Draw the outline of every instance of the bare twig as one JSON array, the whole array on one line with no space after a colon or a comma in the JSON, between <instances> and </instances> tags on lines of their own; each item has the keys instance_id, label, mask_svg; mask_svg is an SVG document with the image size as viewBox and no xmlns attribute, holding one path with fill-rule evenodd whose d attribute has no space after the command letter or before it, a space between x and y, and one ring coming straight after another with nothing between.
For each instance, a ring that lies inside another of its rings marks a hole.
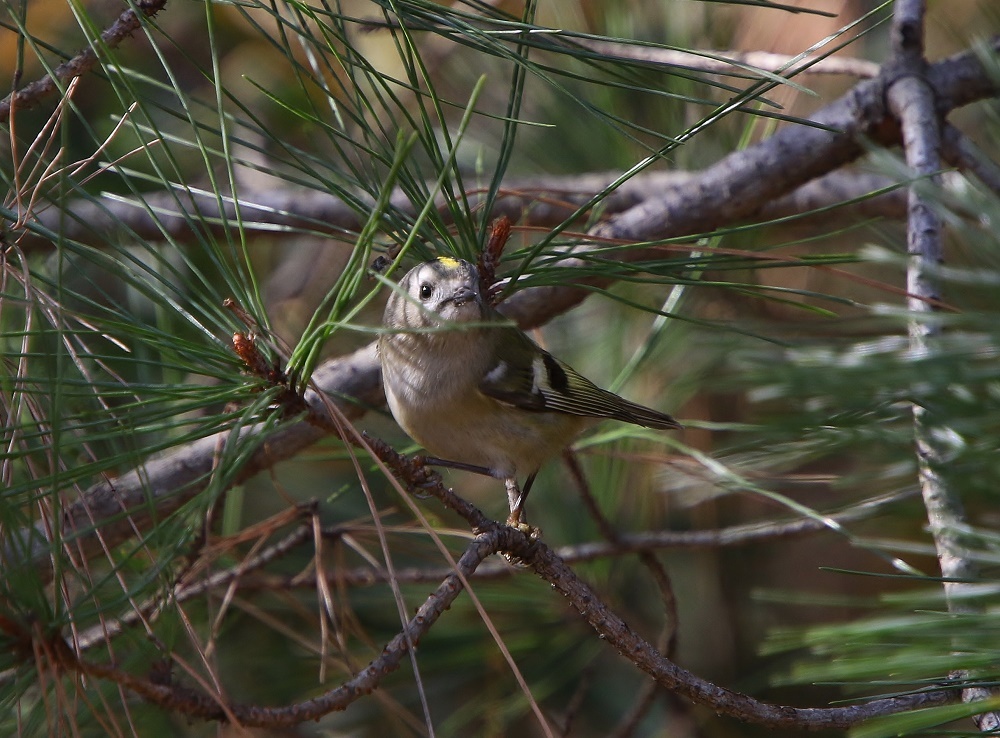
<instances>
[{"instance_id":1,"label":"bare twig","mask_svg":"<svg viewBox=\"0 0 1000 738\"><path fill-rule=\"evenodd\" d=\"M557 555L569 564L660 550L687 550L734 547L807 535L828 530L828 526L816 519L809 518L785 522L765 522L713 530L679 531L655 531L617 535L614 540L565 546L554 549ZM276 592L317 587L316 576L299 574L283 575L259 572L268 564L312 539L312 528L304 523L282 539L236 565L203 578L179 583L171 592L171 601L182 603L211 591L229 589L238 581L241 593L263 590ZM141 622L160 606L155 600L116 619L107 619L98 625L77 635L74 645L81 653L118 635L126 628ZM384 568L356 567L331 572L327 586L348 587L368 587L389 582L389 574ZM395 579L401 584L441 582L451 571L450 567L396 568ZM503 579L525 573L525 569L511 566L506 562L483 562L469 578L477 581ZM863 518L899 498L893 495L876 503L866 503L841 512L825 515L840 523ZM355 530L351 526L324 526L320 532L325 539L337 539ZM0 681L10 678L13 672L0 673ZM666 641L660 650L671 655ZM668 623L670 633L674 632L674 623ZM369 526L358 526L359 531L367 531ZM231 540L227 539L224 543L231 547Z\"/></svg>"},{"instance_id":2,"label":"bare twig","mask_svg":"<svg viewBox=\"0 0 1000 738\"><path fill-rule=\"evenodd\" d=\"M87 47L75 56L56 67L53 73L31 83L0 101L0 122L7 121L13 111L32 108L44 98L58 91L61 86L91 70L98 60L97 52L91 47ZM155 16L166 5L166 0L138 0L132 9L123 12L113 24L101 33L100 39L105 46L113 48L141 27L140 14L146 18Z\"/></svg>"},{"instance_id":3,"label":"bare twig","mask_svg":"<svg viewBox=\"0 0 1000 738\"><path fill-rule=\"evenodd\" d=\"M560 731L560 736L567 738L571 735L571 731L575 720L579 713L581 708L585 706L587 694L593 681L594 665L590 664L582 671L573 695L567 704L563 724Z\"/></svg>"},{"instance_id":4,"label":"bare twig","mask_svg":"<svg viewBox=\"0 0 1000 738\"><path fill-rule=\"evenodd\" d=\"M629 661L650 675L662 686L697 703L737 719L769 727L806 729L845 728L873 717L951 702L956 698L954 691L941 687L905 696L873 700L863 704L830 708L798 708L768 704L706 681L679 666L658 652L653 646L638 635L616 614L607 607L593 590L575 575L563 561L543 543L518 534L510 539L514 547L508 552L522 561L567 598L570 603L601 636Z\"/></svg>"},{"instance_id":5,"label":"bare twig","mask_svg":"<svg viewBox=\"0 0 1000 738\"><path fill-rule=\"evenodd\" d=\"M606 738L630 738L638 728L642 720L648 713L653 704L658 693L663 689L655 680L648 680L641 685L637 694L634 698L632 705L616 727L613 733L609 734Z\"/></svg>"},{"instance_id":6,"label":"bare twig","mask_svg":"<svg viewBox=\"0 0 1000 738\"><path fill-rule=\"evenodd\" d=\"M909 189L908 222L908 240L909 266L907 276L908 308L915 317L909 323L910 349L915 357L924 357L933 353L942 327L932 316L940 299L937 269L943 261L942 222L932 205L921 193L920 186L940 186L942 139L934 88L927 82L923 45L925 7L923 0L896 0L892 30L893 59L889 67L897 78L889 85L887 97L891 108L900 121L907 164L922 181ZM963 503L941 473L950 453L942 439L946 434L928 408L916 403L913 407L914 432L921 491L937 553L942 576L949 580L943 583L950 611L967 612L971 606L960 597L978 577L977 567L961 541L961 531L967 526ZM983 713L974 718L980 730L990 732L1000 729L1000 713ZM989 690L978 688L963 689L963 701L972 702L989 698Z\"/></svg>"},{"instance_id":7,"label":"bare twig","mask_svg":"<svg viewBox=\"0 0 1000 738\"><path fill-rule=\"evenodd\" d=\"M804 518L782 522L768 521L716 529L685 531L658 530L619 534L614 541L599 541L558 547L555 551L560 558L571 564L658 550L695 550L737 547L804 536L829 530L829 524L822 519ZM245 589L282 589L313 586L311 579L294 576L263 576L258 579L244 572L241 577L241 587ZM336 572L335 580L345 586L364 587L385 583L388 575L385 571L361 567ZM895 495L874 503L867 503L836 513L823 514L823 518L843 523L868 517L877 510L898 500ZM447 568L405 568L396 571L399 582L420 583L439 581L449 572ZM507 578L521 571L502 562L482 564L473 577L478 580ZM209 588L227 586L237 571L217 573L211 582L192 584L190 593L187 588L176 593L177 599L187 599ZM340 526L324 529L325 536L337 536L346 529Z\"/></svg>"},{"instance_id":8,"label":"bare twig","mask_svg":"<svg viewBox=\"0 0 1000 738\"><path fill-rule=\"evenodd\" d=\"M658 694L665 696L670 704L676 711L676 715L671 715L671 726L678 735L684 735L686 731L675 728L678 719L693 723L690 703L678 698L676 694L663 690L656 680L649 680L641 685L632 705L624 715L608 738L630 738L639 727L643 719L652 707ZM656 645L659 651L670 657L666 650L671 640L675 638L675 630L668 622L661 632Z\"/></svg>"},{"instance_id":9,"label":"bare twig","mask_svg":"<svg viewBox=\"0 0 1000 738\"><path fill-rule=\"evenodd\" d=\"M243 727L272 727L296 725L345 708L377 687L384 677L396 670L408 651L407 642L416 643L435 623L462 591L459 573L452 572L417 610L402 632L393 638L373 660L354 677L338 687L309 700L284 707L259 707L254 705L222 704L212 695L183 686L137 677L113 665L93 663L77 657L62 641L54 641L55 660L62 669L108 680L153 703L177 713L202 719L234 722ZM458 562L458 570L467 577L487 557L502 547L510 531L495 529L474 538Z\"/></svg>"}]
</instances>

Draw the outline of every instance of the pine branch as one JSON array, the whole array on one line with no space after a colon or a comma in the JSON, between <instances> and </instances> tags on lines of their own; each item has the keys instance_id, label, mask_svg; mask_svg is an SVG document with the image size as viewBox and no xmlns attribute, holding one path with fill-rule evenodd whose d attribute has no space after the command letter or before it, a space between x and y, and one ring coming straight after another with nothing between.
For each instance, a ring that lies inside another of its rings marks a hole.
<instances>
[{"instance_id":1,"label":"pine branch","mask_svg":"<svg viewBox=\"0 0 1000 738\"><path fill-rule=\"evenodd\" d=\"M642 202L592 230L603 238L639 241L688 235L729 225L765 207L768 202L862 154L862 138L875 138L885 145L898 143L900 130L882 103L883 76L863 83L813 117L823 128L788 127L749 149L729 155L678 190ZM112 542L134 535L133 522L141 530L148 521L148 494L169 512L205 488L217 448L226 439L224 434L203 439L111 482L98 483L70 508L60 529L71 539L98 528ZM1000 88L981 65L978 53L966 52L929 66L925 77L941 111L1000 93ZM355 397L372 407L382 404L379 366L372 345L326 365L315 375L316 384L333 397ZM524 327L540 326L579 303L591 293L570 284L529 289L518 292L500 306L503 312ZM318 426L303 422L285 429L258 452L236 479L241 480L281 460L295 455L324 435ZM27 555L14 557L39 562L47 557L48 545L40 524L33 532L22 532L7 552L27 551ZM619 252L615 257L637 263L655 253L638 248ZM129 522L120 517L123 511L141 511L140 520ZM354 419L363 412L352 406L343 408ZM315 409L319 398L307 397L307 402ZM1000 39L993 40L991 49L1000 51ZM588 278L587 283L600 284L599 280Z\"/></svg>"},{"instance_id":2,"label":"pine branch","mask_svg":"<svg viewBox=\"0 0 1000 738\"><path fill-rule=\"evenodd\" d=\"M909 189L908 220L908 307L914 317L909 324L910 348L915 357L933 354L943 328L932 316L941 299L937 270L943 262L942 222L933 205L921 192L922 186L940 187L942 133L936 92L928 80L928 69L923 47L925 5L923 0L896 0L891 34L893 57L887 65L893 76L887 90L887 99L892 111L900 121L907 164L920 180ZM951 452L945 439L950 430L939 425L928 408L915 404L913 408L914 430L920 486L931 532L936 546L941 573L946 580L944 587L950 612L969 612L969 606L961 596L979 577L977 567L961 540L961 531L968 526L963 504L942 474ZM1000 713L988 712L976 716L975 721L981 732L993 732L1000 728ZM992 695L989 689L968 688L962 691L965 703L986 700Z\"/></svg>"},{"instance_id":3,"label":"pine branch","mask_svg":"<svg viewBox=\"0 0 1000 738\"><path fill-rule=\"evenodd\" d=\"M415 482L422 493L430 494L465 519L476 534L457 563L457 570L448 574L405 625L404 630L388 642L379 655L347 682L312 699L280 708L221 702L217 697L186 686L136 676L116 666L96 663L81 658L59 639L46 644L59 669L108 680L153 703L193 718L227 721L246 727L272 727L298 724L344 708L377 687L385 677L397 669L407 653L407 643L417 643L457 599L463 589L462 580L468 580L487 557L500 552L520 562L557 590L606 642L662 686L701 705L740 720L769 727L813 730L848 727L874 717L947 703L957 698L955 690L940 686L909 695L873 700L863 704L828 708L801 708L768 704L707 681L682 668L633 631L557 554L543 543L516 530L489 521L482 512L441 485L440 479L423 473L421 464L397 455L386 447L374 444L381 458L409 483Z\"/></svg>"},{"instance_id":4,"label":"pine branch","mask_svg":"<svg viewBox=\"0 0 1000 738\"><path fill-rule=\"evenodd\" d=\"M154 521L170 514L209 486L220 448L227 442L230 432L226 431L190 443L165 456L147 461L141 468L92 486L74 503L63 509L60 520L43 520L30 530L9 533L3 551L3 559L10 567L29 560L45 581L51 576L51 545L47 532L58 529L60 541L71 557L91 558L148 528ZM378 361L372 345L350 355L328 362L313 375L313 384L318 390L309 390L304 397L308 412L305 419L287 425L268 436L267 443L258 448L234 477L231 483L236 484L297 454L331 433L336 426L327 404L332 400L348 418L361 417L365 406L377 406L383 402ZM251 426L241 430L241 436L248 437L260 433L260 427Z\"/></svg>"},{"instance_id":5,"label":"pine branch","mask_svg":"<svg viewBox=\"0 0 1000 738\"><path fill-rule=\"evenodd\" d=\"M220 236L240 225L247 232L273 233L277 227L319 236L348 237L362 229L365 218L335 194L311 189L279 188L241 194L238 205L233 198L193 189L181 194L144 192L142 206L121 200L73 200L59 208L37 212L37 223L48 232L60 232L65 238L97 246L107 243L108 233L127 232L130 237L155 241L167 237L178 243L189 243L196 237L190 222L195 217L211 232ZM892 188L898 183L886 176L852 171L833 171L763 204L746 220L755 222L802 215L818 209L835 208L835 218L905 217L905 194ZM552 227L560 224L616 180L616 173L583 173L574 175L513 178L504 185L489 218L505 216L521 227ZM606 216L622 213L653 199L679 197L683 191L698 182L703 173L672 170L639 173L601 200L601 212ZM393 208L405 217L415 217L417 209L406 192L396 187L389 200ZM28 230L19 241L26 248L44 248L51 240ZM470 208L476 210L485 200L485 194L468 192ZM442 195L436 203L443 221L450 220ZM185 211L178 211L178 199L185 204ZM372 204L361 192L358 199Z\"/></svg>"},{"instance_id":6,"label":"pine branch","mask_svg":"<svg viewBox=\"0 0 1000 738\"><path fill-rule=\"evenodd\" d=\"M860 83L844 96L811 117L815 127L785 126L772 137L742 151L731 154L700 174L684 190L648 200L595 227L590 234L601 241L638 242L708 233L722 226L739 222L796 188L857 159L871 142L887 146L900 144L900 127L885 108L885 91L889 78L884 71L877 78ZM941 115L961 105L1000 94L1000 87L981 63L979 52L967 51L928 66L927 78ZM503 312L523 326L537 327L581 302L590 293L567 285L525 290L504 303ZM638 263L652 254L638 248L623 253L620 258ZM990 48L993 53L1000 52L1000 38L992 40ZM587 279L587 283L598 287L607 283L597 279ZM563 265L575 263L569 259Z\"/></svg>"},{"instance_id":7,"label":"pine branch","mask_svg":"<svg viewBox=\"0 0 1000 738\"><path fill-rule=\"evenodd\" d=\"M609 239L633 242L706 233L765 213L770 203L860 157L869 141L891 146L903 141L913 171L932 178L940 172L940 135L925 133L926 122L955 108L1000 91L972 51L926 66L919 45L923 10L921 2L899 0L894 62L815 116L816 128L787 126L771 138L690 177L685 186L624 202L616 216L590 231L596 243ZM348 682L312 700L280 709L225 704L213 695L133 676L115 665L89 663L56 639L48 644L60 669L113 681L127 690L184 714L251 725L289 725L341 709L378 686L459 595L464 579L478 570L486 556L498 551L517 558L560 592L602 638L666 689L739 719L777 728L842 728L872 717L955 700L955 691L940 686L918 694L835 708L797 708L767 704L710 683L683 669L632 631L548 546L491 523L480 511L440 486L433 494L468 521L476 536L460 560L457 571L446 573L437 589L378 657ZM16 533L4 552L6 562L32 563L43 572L51 553L49 536L54 530L70 556L90 556L135 535L206 488L226 434L218 434L181 448L130 473L94 486L60 518ZM236 483L293 455L337 429L324 395L356 397L371 406L382 403L377 360L370 346L322 367L313 378L318 390L307 394L308 418L275 432L233 479ZM954 532L963 521L961 506L934 471L943 458L933 439L933 421L919 408L914 414L923 492L945 576L974 574ZM938 296L929 272L940 260L940 225L915 188L910 192L912 265L910 287L913 311L931 312ZM538 325L578 304L589 292L570 286L527 289L506 302L503 309L523 326ZM934 346L933 321L914 321L910 336L917 352ZM620 258L638 263L656 252L637 248L620 252ZM359 418L363 409L341 401L348 417ZM993 714L979 717L982 730L997 724ZM616 535L605 545L619 551L626 537ZM966 690L964 699L979 699L981 694ZM592 278L590 285L607 284Z\"/></svg>"}]
</instances>

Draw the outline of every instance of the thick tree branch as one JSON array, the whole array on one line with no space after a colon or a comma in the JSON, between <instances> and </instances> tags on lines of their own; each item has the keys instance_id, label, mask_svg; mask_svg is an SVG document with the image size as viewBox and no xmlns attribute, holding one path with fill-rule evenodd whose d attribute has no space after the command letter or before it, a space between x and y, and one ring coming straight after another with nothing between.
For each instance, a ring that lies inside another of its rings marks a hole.
<instances>
[{"instance_id":1,"label":"thick tree branch","mask_svg":"<svg viewBox=\"0 0 1000 738\"><path fill-rule=\"evenodd\" d=\"M923 54L924 0L896 0L892 30L893 58L889 66L898 77L887 89L887 98L892 111L900 121L907 164L920 179L909 191L907 240L909 259L907 275L908 307L914 316L909 325L910 348L915 357L932 355L942 327L931 316L941 298L937 272L943 261L942 222L933 205L920 191L924 186L940 186L942 135L935 91L925 78L927 67ZM948 434L925 406L914 405L913 414L920 487L937 553L942 576L953 581L946 581L944 585L950 611L966 612L970 606L961 596L978 577L977 568L961 541L961 531L968 527L962 502L943 474L951 451L943 440ZM984 713L976 717L977 726L985 733L1000 729L1000 714ZM971 688L963 691L963 700L970 703L990 697L987 689Z\"/></svg>"},{"instance_id":2,"label":"thick tree branch","mask_svg":"<svg viewBox=\"0 0 1000 738\"><path fill-rule=\"evenodd\" d=\"M597 226L590 233L596 239L629 242L638 242L706 233L753 216L769 202L822 175L842 167L859 157L867 144L898 145L899 127L884 107L885 76L881 74L877 78L857 84L848 94L813 115L814 127L787 125L770 138L741 152L730 154L702 173L682 190L667 197L653 197ZM1000 93L1000 88L983 67L976 52L965 52L930 66L927 75L942 114L957 106ZM504 313L526 327L539 325L575 306L587 296L587 291L566 286L530 289L517 294L503 305ZM636 263L654 252L634 248L620 257ZM994 39L990 47L994 54L1000 50L1000 39ZM588 279L588 284L605 285L604 281Z\"/></svg>"},{"instance_id":3,"label":"thick tree branch","mask_svg":"<svg viewBox=\"0 0 1000 738\"><path fill-rule=\"evenodd\" d=\"M76 200L58 209L42 210L36 214L39 225L66 238L99 246L106 242L110 233L151 241L167 238L185 244L195 237L192 221L218 235L241 223L245 230L273 234L276 227L351 240L364 224L364 216L332 193L308 189L278 187L264 191L244 193L237 202L231 197L222 197L223 211L218 210L220 198L214 193L193 190L176 193L144 193L142 206L117 200ZM862 172L834 171L761 206L752 218L759 221L792 216L857 200L838 212L838 216L904 218L906 198L901 189L866 198L873 191L887 190L897 183L885 176ZM503 194L494 205L492 217L504 215L520 226L551 227L560 224L618 178L614 173L516 178L504 183ZM628 210L651 198L674 198L701 176L698 172L660 171L642 173L632 178L601 201L602 214L613 215ZM398 187L390 197L391 206L403 215L415 216L418 208ZM24 247L43 248L46 240L27 232L21 242ZM480 193L468 193L473 210L486 200ZM449 213L442 200L437 201L440 215L447 220ZM178 211L178 200L186 205L183 212ZM358 192L361 202L367 198Z\"/></svg>"},{"instance_id":4,"label":"thick tree branch","mask_svg":"<svg viewBox=\"0 0 1000 738\"><path fill-rule=\"evenodd\" d=\"M793 70L798 73L845 75L868 79L877 75L880 69L876 63L862 59L839 56L811 56L801 57L767 52L728 50L700 50L696 52L677 49L670 49L634 44L619 43L579 38L574 42L607 58L621 58L720 74L738 74L742 76L758 76L750 67L774 72L778 70Z\"/></svg>"}]
</instances>

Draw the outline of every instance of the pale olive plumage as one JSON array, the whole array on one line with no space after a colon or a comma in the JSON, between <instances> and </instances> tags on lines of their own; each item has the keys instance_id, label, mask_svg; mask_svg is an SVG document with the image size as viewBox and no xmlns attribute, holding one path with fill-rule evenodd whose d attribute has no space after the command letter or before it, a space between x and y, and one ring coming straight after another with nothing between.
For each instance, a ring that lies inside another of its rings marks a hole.
<instances>
[{"instance_id":1,"label":"pale olive plumage","mask_svg":"<svg viewBox=\"0 0 1000 738\"><path fill-rule=\"evenodd\" d=\"M541 348L488 305L481 293L476 268L464 260L442 258L413 267L401 280L388 300L383 322L390 331L382 335L378 343L387 400L396 422L416 441L440 458L481 468L493 476L505 480L510 498L511 522L518 523L528 486L542 463L568 446L580 431L600 419L610 418L661 430L681 427L669 415L632 403L597 386ZM520 474L529 477L523 495L517 488L516 479Z\"/></svg>"}]
</instances>

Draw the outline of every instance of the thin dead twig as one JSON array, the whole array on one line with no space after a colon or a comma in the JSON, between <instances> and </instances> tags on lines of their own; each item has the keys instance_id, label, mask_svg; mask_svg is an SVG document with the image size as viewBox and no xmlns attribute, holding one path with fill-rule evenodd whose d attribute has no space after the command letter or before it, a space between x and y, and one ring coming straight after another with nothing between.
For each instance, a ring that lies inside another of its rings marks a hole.
<instances>
[{"instance_id":1,"label":"thin dead twig","mask_svg":"<svg viewBox=\"0 0 1000 738\"><path fill-rule=\"evenodd\" d=\"M484 559L504 546L507 533L500 529L495 529L474 538L458 562L458 571L449 575L416 611L403 630L387 643L382 652L353 678L317 697L285 707L263 707L240 704L223 704L210 694L184 686L134 676L114 665L94 663L80 658L59 640L51 641L58 654L55 659L61 669L110 681L156 705L190 717L211 720L229 721L244 727L271 727L295 725L319 718L331 712L343 709L378 686L384 677L396 670L408 652L407 642L417 643L456 599L463 589L460 580L461 575L469 576Z\"/></svg>"}]
</instances>

